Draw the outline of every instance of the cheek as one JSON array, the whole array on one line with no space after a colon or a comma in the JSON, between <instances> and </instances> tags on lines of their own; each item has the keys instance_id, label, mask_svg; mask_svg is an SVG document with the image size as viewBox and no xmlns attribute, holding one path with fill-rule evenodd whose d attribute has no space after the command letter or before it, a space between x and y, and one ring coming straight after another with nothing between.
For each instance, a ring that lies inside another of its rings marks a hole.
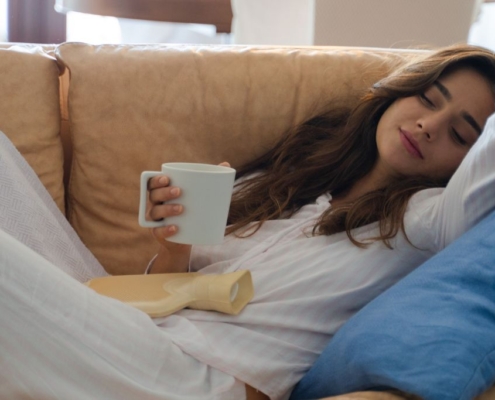
<instances>
[{"instance_id":1,"label":"cheek","mask_svg":"<svg viewBox=\"0 0 495 400\"><path fill-rule=\"evenodd\" d=\"M450 178L455 172L461 163L467 153L467 151L463 152L453 152L447 155L443 158L438 160L438 165L433 169L439 172L441 178L446 178L450 179Z\"/></svg>"}]
</instances>

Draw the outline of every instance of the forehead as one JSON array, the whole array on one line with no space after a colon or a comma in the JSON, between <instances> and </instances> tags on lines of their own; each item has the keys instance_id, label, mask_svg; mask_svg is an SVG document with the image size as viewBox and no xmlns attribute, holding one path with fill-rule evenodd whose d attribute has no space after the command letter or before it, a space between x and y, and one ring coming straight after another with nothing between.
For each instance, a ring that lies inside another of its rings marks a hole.
<instances>
[{"instance_id":1,"label":"forehead","mask_svg":"<svg viewBox=\"0 0 495 400\"><path fill-rule=\"evenodd\" d=\"M475 68L466 66L460 66L460 67L452 69L442 73L439 79L442 80L454 80L461 79L459 80L474 79L478 79L484 80L487 85L489 86L488 80L479 72Z\"/></svg>"},{"instance_id":2,"label":"forehead","mask_svg":"<svg viewBox=\"0 0 495 400\"><path fill-rule=\"evenodd\" d=\"M455 105L473 115L483 125L488 117L495 111L495 96L493 84L485 77L475 70L470 68L460 68L442 76L438 80L449 92L452 97L450 101Z\"/></svg>"},{"instance_id":3,"label":"forehead","mask_svg":"<svg viewBox=\"0 0 495 400\"><path fill-rule=\"evenodd\" d=\"M462 97L463 94L468 96L472 95L477 98L476 94L479 94L481 99L486 99L488 93L491 102L495 104L495 83L491 82L484 76L473 68L463 67L441 75L438 81L447 86L456 94Z\"/></svg>"}]
</instances>

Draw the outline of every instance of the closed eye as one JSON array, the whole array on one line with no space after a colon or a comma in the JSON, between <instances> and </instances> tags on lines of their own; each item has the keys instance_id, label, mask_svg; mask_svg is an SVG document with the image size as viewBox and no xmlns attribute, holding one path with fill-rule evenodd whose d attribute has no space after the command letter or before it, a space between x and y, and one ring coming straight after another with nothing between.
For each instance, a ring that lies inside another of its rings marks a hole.
<instances>
[{"instance_id":1,"label":"closed eye","mask_svg":"<svg viewBox=\"0 0 495 400\"><path fill-rule=\"evenodd\" d=\"M420 95L419 93L419 98L421 102L422 103L429 108L434 108L435 106L435 104L431 101L429 97L427 97L425 93L421 93Z\"/></svg>"},{"instance_id":2,"label":"closed eye","mask_svg":"<svg viewBox=\"0 0 495 400\"><path fill-rule=\"evenodd\" d=\"M452 127L452 132L451 134L454 141L459 144L459 145L464 146L468 145L468 142L453 128Z\"/></svg>"}]
</instances>

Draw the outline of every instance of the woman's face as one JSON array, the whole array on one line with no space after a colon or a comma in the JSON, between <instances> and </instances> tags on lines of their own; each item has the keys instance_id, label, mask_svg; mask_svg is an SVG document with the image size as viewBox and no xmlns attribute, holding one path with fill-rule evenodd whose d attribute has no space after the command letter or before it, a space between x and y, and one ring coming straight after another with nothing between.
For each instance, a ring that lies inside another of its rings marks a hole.
<instances>
[{"instance_id":1,"label":"woman's face","mask_svg":"<svg viewBox=\"0 0 495 400\"><path fill-rule=\"evenodd\" d=\"M375 170L382 178L406 176L419 176L444 179L450 178L468 151L480 135L487 119L495 110L495 98L487 80L472 69L459 69L442 77L424 92L419 95L396 100L385 112L378 123L376 137L379 155Z\"/></svg>"}]
</instances>

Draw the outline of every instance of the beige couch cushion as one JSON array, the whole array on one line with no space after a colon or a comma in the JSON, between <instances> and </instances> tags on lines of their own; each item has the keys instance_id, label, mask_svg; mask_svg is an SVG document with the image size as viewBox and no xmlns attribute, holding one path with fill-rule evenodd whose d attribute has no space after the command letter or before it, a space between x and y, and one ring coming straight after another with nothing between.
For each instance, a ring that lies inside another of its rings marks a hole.
<instances>
[{"instance_id":1,"label":"beige couch cushion","mask_svg":"<svg viewBox=\"0 0 495 400\"><path fill-rule=\"evenodd\" d=\"M226 160L236 167L264 152L290 127L336 103L352 104L364 89L409 53L380 51L366 52L355 49L323 48L304 49L282 48L156 46L95 46L71 43L60 46L56 55L70 69L69 114L73 145L73 162L69 187L69 219L85 243L110 273L141 273L157 248L147 231L137 225L139 175L142 170L157 170L164 161L192 161L216 163Z\"/></svg>"},{"instance_id":2,"label":"beige couch cushion","mask_svg":"<svg viewBox=\"0 0 495 400\"><path fill-rule=\"evenodd\" d=\"M60 127L59 94L59 70L55 58L47 53L51 51L52 47L46 47L23 45L21 46L0 46L0 130L6 134L35 171L56 202L60 210L64 211L63 164L62 146L59 133Z\"/></svg>"}]
</instances>

